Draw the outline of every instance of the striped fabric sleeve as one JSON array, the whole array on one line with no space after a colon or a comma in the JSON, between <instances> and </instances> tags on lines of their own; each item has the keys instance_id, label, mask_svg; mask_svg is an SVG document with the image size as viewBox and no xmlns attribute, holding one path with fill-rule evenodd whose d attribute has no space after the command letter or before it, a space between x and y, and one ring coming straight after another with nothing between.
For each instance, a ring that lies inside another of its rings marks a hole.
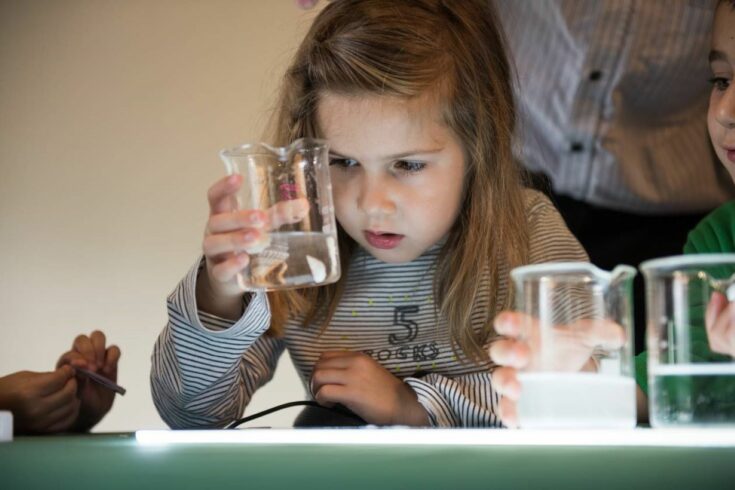
<instances>
[{"instance_id":1,"label":"striped fabric sleeve","mask_svg":"<svg viewBox=\"0 0 735 490\"><path fill-rule=\"evenodd\" d=\"M204 265L200 260L167 299L169 321L156 342L152 356L151 385L153 401L162 419L172 428L221 428L241 416L253 393L271 378L284 347L283 341L263 334L269 328L270 312L265 293L252 296L242 317L234 322L198 311L195 296L196 277Z\"/></svg>"},{"instance_id":2,"label":"striped fabric sleeve","mask_svg":"<svg viewBox=\"0 0 735 490\"><path fill-rule=\"evenodd\" d=\"M451 377L431 373L421 378L405 378L404 380L415 392L419 402L427 412L431 427L502 427L498 414L499 394L492 388L491 373L487 371Z\"/></svg>"}]
</instances>

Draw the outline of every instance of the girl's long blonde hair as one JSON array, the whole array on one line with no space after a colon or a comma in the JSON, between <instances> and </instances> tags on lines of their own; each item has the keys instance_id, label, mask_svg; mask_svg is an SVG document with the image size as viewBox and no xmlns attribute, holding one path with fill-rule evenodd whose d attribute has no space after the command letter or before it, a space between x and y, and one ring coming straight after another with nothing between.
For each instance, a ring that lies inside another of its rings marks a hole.
<instances>
[{"instance_id":1,"label":"girl's long blonde hair","mask_svg":"<svg viewBox=\"0 0 735 490\"><path fill-rule=\"evenodd\" d=\"M464 149L466 162L465 193L460 213L439 256L433 285L439 313L447 319L453 344L468 360L485 361L484 345L492 333L492 319L500 308L510 307L508 271L526 261L528 244L520 170L512 156L515 109L512 90L512 72L497 15L488 0L337 0L327 5L315 20L286 73L269 135L281 145L300 137L321 137L317 122L317 105L321 94L360 95L385 95L410 99L430 94L438 102L445 125L457 135ZM302 314L305 325L317 322L326 328L339 302L355 242L340 228L339 238L343 277L333 286L268 294L273 311L271 334L279 335L289 315ZM485 320L483 332L474 331L472 325L478 314ZM485 298L479 295L481 281L488 280L491 286Z\"/></svg>"}]
</instances>

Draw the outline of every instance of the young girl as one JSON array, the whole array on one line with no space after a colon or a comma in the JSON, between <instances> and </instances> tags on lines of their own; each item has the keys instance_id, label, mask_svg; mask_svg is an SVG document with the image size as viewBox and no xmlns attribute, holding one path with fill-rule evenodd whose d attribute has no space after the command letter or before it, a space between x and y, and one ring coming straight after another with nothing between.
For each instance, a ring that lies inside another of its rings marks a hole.
<instances>
[{"instance_id":1,"label":"young girl","mask_svg":"<svg viewBox=\"0 0 735 490\"><path fill-rule=\"evenodd\" d=\"M735 0L719 0L715 14L712 35L712 49L709 56L712 73L712 87L707 118L709 134L716 154L735 182L735 87L732 83L735 72ZM495 325L497 332L508 337L493 344L490 351L492 360L501 366L495 370L495 389L504 395L501 402L503 423L514 426L517 422L515 403L523 393L516 377L516 369L523 368L534 356L534 348L519 339L520 319L516 313L506 312L496 318ZM702 358L720 355L735 359L735 302L729 302L723 294L715 292L708 303L705 315L705 329L692 331L691 343L701 346L692 350L693 354ZM690 232L684 248L684 253L735 253L735 201L730 201L711 213ZM647 421L647 399L644 392L647 388L647 355L645 352L636 357L636 377L638 385L638 408L639 420ZM723 400L732 404L735 393L735 385L729 380L719 380L710 393L711 399L724 407ZM588 339L588 344L595 344Z\"/></svg>"},{"instance_id":2,"label":"young girl","mask_svg":"<svg viewBox=\"0 0 735 490\"><path fill-rule=\"evenodd\" d=\"M266 215L254 210L235 211L232 198L242 182L238 175L217 181L209 190L210 215L203 245L204 254L168 299L169 322L155 345L151 378L154 401L163 419L172 427L221 427L239 418L255 390L268 381L284 349L288 349L306 390L322 405L343 404L368 423L425 426L495 426L500 424L487 347L493 339L492 318L511 303L508 272L517 265L558 260L586 260L586 255L549 202L542 195L522 188L520 172L511 155L515 113L511 85L511 69L496 16L487 1L395 0L342 0L328 4L316 19L286 73L271 142L282 145L301 137L318 137L328 141L343 274L338 284L318 288L265 294L241 293L233 278L249 261L246 251L267 233Z\"/></svg>"}]
</instances>

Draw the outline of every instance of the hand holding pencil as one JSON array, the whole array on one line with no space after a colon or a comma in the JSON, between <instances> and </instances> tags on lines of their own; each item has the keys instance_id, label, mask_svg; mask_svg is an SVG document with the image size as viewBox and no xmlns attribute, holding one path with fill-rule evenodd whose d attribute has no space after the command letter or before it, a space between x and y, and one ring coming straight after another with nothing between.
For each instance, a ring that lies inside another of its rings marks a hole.
<instances>
[{"instance_id":1,"label":"hand holding pencil","mask_svg":"<svg viewBox=\"0 0 735 490\"><path fill-rule=\"evenodd\" d=\"M57 367L68 365L74 368L78 383L77 395L80 400L80 413L74 428L78 430L87 430L100 421L110 409L114 400L115 393L125 394L125 390L116 384L118 362L121 354L119 348L113 345L106 348L106 337L101 331L94 331L89 336L80 335L75 339L71 350L63 354L57 363Z\"/></svg>"}]
</instances>

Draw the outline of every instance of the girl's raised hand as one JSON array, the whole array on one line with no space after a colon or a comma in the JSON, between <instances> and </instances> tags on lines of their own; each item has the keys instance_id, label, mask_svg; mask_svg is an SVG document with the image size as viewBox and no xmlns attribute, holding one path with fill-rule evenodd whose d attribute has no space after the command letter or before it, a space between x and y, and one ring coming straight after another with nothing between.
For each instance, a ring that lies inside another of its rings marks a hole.
<instances>
[{"instance_id":1,"label":"girl's raised hand","mask_svg":"<svg viewBox=\"0 0 735 490\"><path fill-rule=\"evenodd\" d=\"M222 315L221 311L239 301L243 292L236 282L236 275L248 265L250 258L248 254L263 248L267 244L268 236L266 232L267 218L266 213L260 210L237 210L236 195L242 183L242 175L231 175L216 182L208 191L210 213L207 223L202 247L206 262L206 274L201 274L197 286L197 297L200 309L231 318L234 315Z\"/></svg>"},{"instance_id":2,"label":"girl's raised hand","mask_svg":"<svg viewBox=\"0 0 735 490\"><path fill-rule=\"evenodd\" d=\"M69 365L75 368L83 368L99 374L113 382L117 382L118 364L121 353L117 346L106 346L106 336L100 331L93 331L90 336L82 335L77 336L73 343L71 350L63 354L57 363L57 368ZM111 408L114 400L115 392L84 377L78 377L78 387L77 394L80 402L79 415L73 427L77 430L88 430L102 419Z\"/></svg>"},{"instance_id":3,"label":"girl's raised hand","mask_svg":"<svg viewBox=\"0 0 735 490\"><path fill-rule=\"evenodd\" d=\"M207 222L203 244L203 251L206 262L206 274L200 274L197 284L197 302L200 309L225 318L237 319L242 313L241 299L243 292L236 279L237 275L247 267L250 261L250 254L262 251L270 242L269 231L285 224L300 222L308 213L309 205L305 198L279 202L266 211L258 209L238 210L236 195L242 184L242 176L235 174L219 180L208 191L210 214Z\"/></svg>"},{"instance_id":4,"label":"girl's raised hand","mask_svg":"<svg viewBox=\"0 0 735 490\"><path fill-rule=\"evenodd\" d=\"M372 358L364 353L344 351L324 352L314 368L311 381L311 390L317 402L328 407L339 402L369 423L379 425L403 425L424 426L429 425L428 415L417 399L415 392L405 383L393 375Z\"/></svg>"}]
</instances>

